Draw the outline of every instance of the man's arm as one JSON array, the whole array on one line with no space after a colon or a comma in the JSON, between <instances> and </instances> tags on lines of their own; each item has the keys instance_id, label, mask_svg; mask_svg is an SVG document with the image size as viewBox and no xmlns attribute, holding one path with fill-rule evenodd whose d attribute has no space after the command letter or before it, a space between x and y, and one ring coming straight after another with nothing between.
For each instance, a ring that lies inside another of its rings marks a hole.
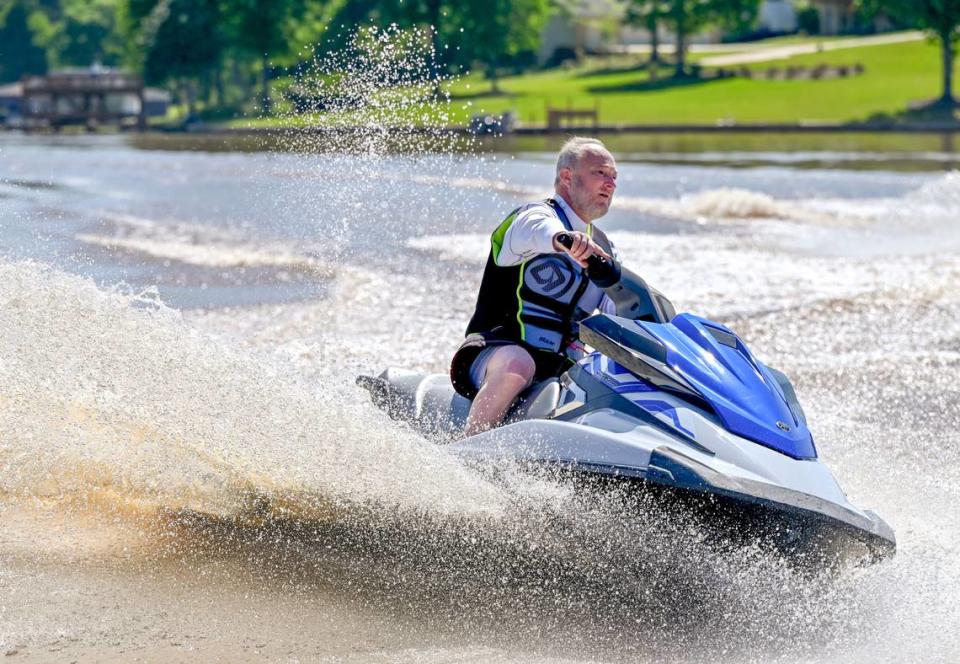
<instances>
[{"instance_id":1,"label":"man's arm","mask_svg":"<svg viewBox=\"0 0 960 664\"><path fill-rule=\"evenodd\" d=\"M565 231L563 224L544 204L529 204L520 210L504 234L499 254L494 257L497 265L504 267L518 264L539 254L557 252L553 245L553 239L556 234Z\"/></svg>"},{"instance_id":2,"label":"man's arm","mask_svg":"<svg viewBox=\"0 0 960 664\"><path fill-rule=\"evenodd\" d=\"M585 233L574 231L567 231L563 224L549 208L541 204L531 204L520 210L504 234L499 252L494 258L498 266L509 266L516 265L539 254L567 252L582 266L586 266L586 259L595 254L609 258L608 254ZM561 246L555 238L565 232L573 238L573 245L569 248Z\"/></svg>"}]
</instances>

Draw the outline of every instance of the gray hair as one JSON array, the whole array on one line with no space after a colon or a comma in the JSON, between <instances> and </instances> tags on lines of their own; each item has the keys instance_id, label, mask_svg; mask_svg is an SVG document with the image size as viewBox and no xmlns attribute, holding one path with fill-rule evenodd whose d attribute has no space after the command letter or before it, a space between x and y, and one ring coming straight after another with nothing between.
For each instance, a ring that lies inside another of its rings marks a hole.
<instances>
[{"instance_id":1,"label":"gray hair","mask_svg":"<svg viewBox=\"0 0 960 664\"><path fill-rule=\"evenodd\" d=\"M600 140L593 138L575 136L570 138L564 143L559 152L557 160L555 182L555 186L559 184L560 180L560 171L564 168L574 168L583 155L589 152L600 150L607 151L606 147Z\"/></svg>"}]
</instances>

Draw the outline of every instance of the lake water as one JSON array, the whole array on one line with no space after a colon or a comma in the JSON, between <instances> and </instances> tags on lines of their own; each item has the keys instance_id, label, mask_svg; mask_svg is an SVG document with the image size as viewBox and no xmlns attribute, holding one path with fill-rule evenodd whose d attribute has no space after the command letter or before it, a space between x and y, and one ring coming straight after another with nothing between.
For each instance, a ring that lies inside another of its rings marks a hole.
<instances>
[{"instance_id":1,"label":"lake water","mask_svg":"<svg viewBox=\"0 0 960 664\"><path fill-rule=\"evenodd\" d=\"M443 372L471 312L491 230L514 206L550 193L555 139L458 146L451 152L311 149L310 138L297 139L298 152L235 151L220 138L6 135L0 145L0 650L37 661L300 661L362 662L811 661L955 661L960 655L960 387L960 178L950 145L879 138L867 145L758 143L610 140L621 167L615 206L601 222L630 266L685 310L721 320L747 339L758 356L792 377L824 459L855 503L880 512L898 534L898 556L872 568L805 575L760 552L677 547L670 535L644 525L617 497L585 497L546 480L502 477L496 483L385 418L353 384L354 375L396 365Z\"/></svg>"}]
</instances>

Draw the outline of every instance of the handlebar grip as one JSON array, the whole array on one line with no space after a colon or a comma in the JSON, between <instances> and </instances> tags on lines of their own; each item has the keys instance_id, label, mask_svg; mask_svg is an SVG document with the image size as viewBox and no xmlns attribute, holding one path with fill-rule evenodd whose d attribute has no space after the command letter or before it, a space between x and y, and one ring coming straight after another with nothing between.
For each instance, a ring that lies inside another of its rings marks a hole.
<instances>
[{"instance_id":1,"label":"handlebar grip","mask_svg":"<svg viewBox=\"0 0 960 664\"><path fill-rule=\"evenodd\" d=\"M620 280L621 272L620 266L616 261L610 260L598 255L592 255L587 260L587 277L596 284L602 288L606 288L614 285ZM573 237L567 233L561 233L556 236L557 243L568 249L572 247L573 243Z\"/></svg>"},{"instance_id":2,"label":"handlebar grip","mask_svg":"<svg viewBox=\"0 0 960 664\"><path fill-rule=\"evenodd\" d=\"M573 242L573 238L567 233L559 233L556 238L557 242L562 246L568 249L572 247Z\"/></svg>"}]
</instances>

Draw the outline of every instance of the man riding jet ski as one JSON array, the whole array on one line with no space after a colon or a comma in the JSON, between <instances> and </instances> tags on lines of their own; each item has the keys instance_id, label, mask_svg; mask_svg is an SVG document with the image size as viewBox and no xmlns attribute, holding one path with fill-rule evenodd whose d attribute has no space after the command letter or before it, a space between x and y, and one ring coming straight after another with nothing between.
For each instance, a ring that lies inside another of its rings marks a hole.
<instances>
[{"instance_id":1,"label":"man riding jet ski","mask_svg":"<svg viewBox=\"0 0 960 664\"><path fill-rule=\"evenodd\" d=\"M583 355L575 342L577 322L596 310L612 312L612 304L602 290L584 275L587 262L593 255L610 259L616 253L608 238L593 223L608 212L617 185L616 160L599 140L574 136L563 145L557 158L554 197L520 206L505 218L491 236L491 250L484 270L474 313L467 327L467 336L451 362L451 379L457 392L473 401L464 432L471 436L498 424L521 392L535 381L558 376L570 363ZM561 234L571 238L567 247L556 241Z\"/></svg>"},{"instance_id":2,"label":"man riding jet ski","mask_svg":"<svg viewBox=\"0 0 960 664\"><path fill-rule=\"evenodd\" d=\"M449 443L448 448L463 457L544 465L588 478L636 482L716 524L736 522L730 532L748 532L786 552L853 555L873 561L895 551L895 534L881 518L850 504L830 472L819 461L805 418L788 378L758 361L738 336L723 325L688 314L676 314L670 301L616 261L613 246L589 223L606 212L615 187L616 167L602 144L591 139L573 139L561 150L557 171L557 198L517 209L495 231L475 314L448 377L389 368L377 377L360 376L357 381L391 417L407 421L424 434ZM537 255L502 258L519 247L537 246L537 232L546 237ZM496 300L506 292L517 295L511 306ZM508 410L505 425L491 429Z\"/></svg>"},{"instance_id":3,"label":"man riding jet ski","mask_svg":"<svg viewBox=\"0 0 960 664\"><path fill-rule=\"evenodd\" d=\"M614 262L593 259L589 273L616 305L616 314L599 313L580 322L579 341L595 349L557 378L542 380L526 391L501 427L461 439L471 401L456 393L447 375L425 375L391 367L376 377L360 376L357 381L391 417L409 422L423 434L448 443L447 448L466 458L531 462L562 468L575 474L637 482L722 517L748 524L750 531L786 552L806 552L878 560L896 551L894 531L876 514L851 505L828 469L820 462L802 409L787 377L757 360L739 337L724 325L686 313L676 314L671 303L638 276Z\"/></svg>"}]
</instances>

